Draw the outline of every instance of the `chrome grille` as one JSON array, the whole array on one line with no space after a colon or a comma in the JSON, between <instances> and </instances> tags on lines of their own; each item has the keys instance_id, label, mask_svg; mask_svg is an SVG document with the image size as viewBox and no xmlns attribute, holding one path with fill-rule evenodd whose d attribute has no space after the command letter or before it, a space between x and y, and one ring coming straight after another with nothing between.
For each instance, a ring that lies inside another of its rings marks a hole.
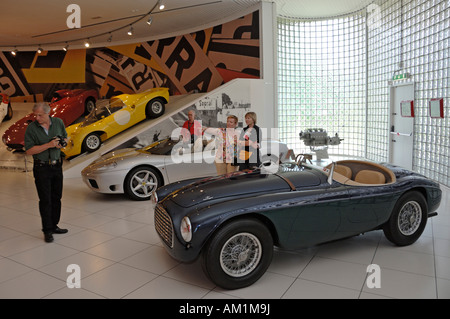
<instances>
[{"instance_id":1,"label":"chrome grille","mask_svg":"<svg viewBox=\"0 0 450 319\"><path fill-rule=\"evenodd\" d=\"M157 232L165 244L172 248L173 248L173 226L172 221L170 217L164 208L158 203L155 207L154 220L155 224L155 228Z\"/></svg>"}]
</instances>

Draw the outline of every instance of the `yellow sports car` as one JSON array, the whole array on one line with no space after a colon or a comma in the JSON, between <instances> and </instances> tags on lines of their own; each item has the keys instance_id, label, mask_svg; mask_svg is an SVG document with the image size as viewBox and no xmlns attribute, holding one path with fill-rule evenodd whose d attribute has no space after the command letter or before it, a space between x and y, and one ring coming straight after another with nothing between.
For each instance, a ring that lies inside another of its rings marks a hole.
<instances>
[{"instance_id":1,"label":"yellow sports car","mask_svg":"<svg viewBox=\"0 0 450 319\"><path fill-rule=\"evenodd\" d=\"M145 92L136 94L123 94L113 97L109 100L97 101L97 106L82 122L72 125L66 128L68 136L68 142L66 147L62 149L67 158L72 157L84 152L93 152L100 148L102 142L110 138L132 126L146 119L156 118L164 114L165 109L165 105L169 100L169 95L168 88L154 88Z\"/></svg>"}]
</instances>

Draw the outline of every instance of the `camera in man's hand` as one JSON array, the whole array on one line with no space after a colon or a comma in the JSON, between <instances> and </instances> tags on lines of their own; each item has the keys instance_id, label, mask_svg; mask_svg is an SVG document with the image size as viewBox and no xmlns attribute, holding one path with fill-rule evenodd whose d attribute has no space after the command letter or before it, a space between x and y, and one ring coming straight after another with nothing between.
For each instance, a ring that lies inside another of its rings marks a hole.
<instances>
[{"instance_id":1,"label":"camera in man's hand","mask_svg":"<svg viewBox=\"0 0 450 319\"><path fill-rule=\"evenodd\" d=\"M67 146L67 142L66 142L64 137L59 135L54 138L57 139L58 143L61 147L62 148L66 147Z\"/></svg>"}]
</instances>

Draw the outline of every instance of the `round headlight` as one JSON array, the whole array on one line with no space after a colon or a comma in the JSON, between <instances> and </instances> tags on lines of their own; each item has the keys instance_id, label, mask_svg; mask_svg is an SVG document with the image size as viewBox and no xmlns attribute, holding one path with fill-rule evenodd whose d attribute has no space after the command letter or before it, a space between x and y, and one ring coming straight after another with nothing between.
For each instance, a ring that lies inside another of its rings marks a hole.
<instances>
[{"instance_id":1,"label":"round headlight","mask_svg":"<svg viewBox=\"0 0 450 319\"><path fill-rule=\"evenodd\" d=\"M97 170L101 171L106 170L112 169L118 166L117 162L113 161L112 162L108 162L105 164L101 164L97 166Z\"/></svg>"},{"instance_id":2,"label":"round headlight","mask_svg":"<svg viewBox=\"0 0 450 319\"><path fill-rule=\"evenodd\" d=\"M192 232L190 220L186 215L182 220L181 222L180 229L181 234L183 238L186 242L190 242L192 238Z\"/></svg>"}]
</instances>

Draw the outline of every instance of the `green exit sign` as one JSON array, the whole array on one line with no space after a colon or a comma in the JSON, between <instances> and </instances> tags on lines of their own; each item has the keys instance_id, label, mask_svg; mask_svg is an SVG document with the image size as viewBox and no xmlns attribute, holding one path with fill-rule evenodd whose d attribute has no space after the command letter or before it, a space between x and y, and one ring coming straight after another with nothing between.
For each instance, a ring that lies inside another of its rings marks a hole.
<instances>
[{"instance_id":1,"label":"green exit sign","mask_svg":"<svg viewBox=\"0 0 450 319\"><path fill-rule=\"evenodd\" d=\"M404 73L400 74L394 75L392 79L393 81L406 79L410 78L410 74L408 73Z\"/></svg>"}]
</instances>

